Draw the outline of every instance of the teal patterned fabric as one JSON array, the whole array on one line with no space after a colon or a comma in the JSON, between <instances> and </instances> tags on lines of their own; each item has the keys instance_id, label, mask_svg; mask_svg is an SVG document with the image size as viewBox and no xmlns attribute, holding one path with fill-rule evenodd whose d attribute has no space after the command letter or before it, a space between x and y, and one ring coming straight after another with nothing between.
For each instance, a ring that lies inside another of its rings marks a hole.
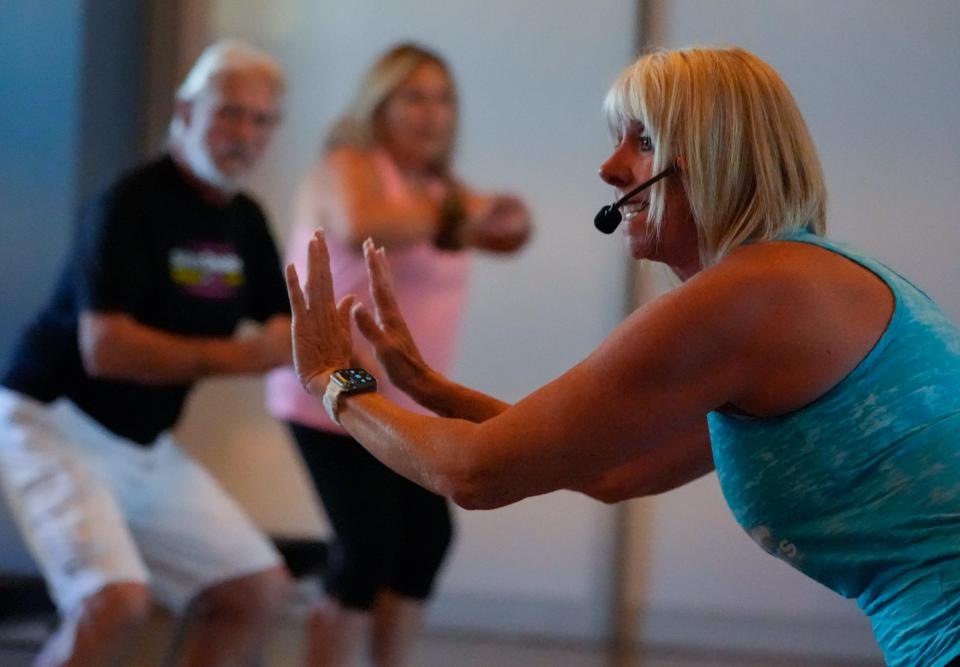
<instances>
[{"instance_id":1,"label":"teal patterned fabric","mask_svg":"<svg viewBox=\"0 0 960 667\"><path fill-rule=\"evenodd\" d=\"M806 408L775 418L752 418L712 413L707 417L720 486L737 521L763 549L847 598L854 598L872 621L875 635L889 665L942 667L960 653L960 332L924 293L889 268L842 245L807 233L796 233L782 238L821 246L863 265L885 281L895 296L895 311L885 333L866 357L844 380Z\"/></svg>"}]
</instances>

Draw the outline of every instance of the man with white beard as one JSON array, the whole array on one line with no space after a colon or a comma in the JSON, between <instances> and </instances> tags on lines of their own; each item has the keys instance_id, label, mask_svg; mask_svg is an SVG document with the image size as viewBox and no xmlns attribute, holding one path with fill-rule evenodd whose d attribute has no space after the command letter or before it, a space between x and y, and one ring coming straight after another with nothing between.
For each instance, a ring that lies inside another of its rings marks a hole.
<instances>
[{"instance_id":1,"label":"man with white beard","mask_svg":"<svg viewBox=\"0 0 960 667\"><path fill-rule=\"evenodd\" d=\"M168 153L125 175L83 210L68 261L52 299L23 334L11 364L0 381L0 480L26 542L37 559L63 620L36 660L39 666L125 664L154 600L185 617L174 662L186 665L241 665L254 661L290 590L289 577L271 543L196 461L183 452L170 434L193 383L208 376L259 373L290 362L290 317L278 256L261 208L240 190L241 180L261 157L280 118L283 74L271 57L239 42L221 42L205 50L177 93ZM236 334L238 323L249 320L259 323L252 333Z\"/></svg>"}]
</instances>

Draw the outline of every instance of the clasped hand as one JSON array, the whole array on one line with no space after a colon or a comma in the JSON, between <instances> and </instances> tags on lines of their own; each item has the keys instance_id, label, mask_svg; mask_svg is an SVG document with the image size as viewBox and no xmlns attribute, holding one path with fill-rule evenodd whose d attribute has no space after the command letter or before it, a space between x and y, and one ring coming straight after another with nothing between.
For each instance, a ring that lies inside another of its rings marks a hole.
<instances>
[{"instance_id":1,"label":"clasped hand","mask_svg":"<svg viewBox=\"0 0 960 667\"><path fill-rule=\"evenodd\" d=\"M530 214L523 202L515 196L502 194L481 199L481 204L472 214L464 232L466 245L490 252L499 253L511 253L517 251L528 241L532 231Z\"/></svg>"}]
</instances>

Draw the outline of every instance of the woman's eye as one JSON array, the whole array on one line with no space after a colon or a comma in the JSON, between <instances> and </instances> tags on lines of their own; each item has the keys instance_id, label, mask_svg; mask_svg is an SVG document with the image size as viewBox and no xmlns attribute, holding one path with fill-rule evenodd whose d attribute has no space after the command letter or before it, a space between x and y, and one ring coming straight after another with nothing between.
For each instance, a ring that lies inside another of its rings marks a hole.
<instances>
[{"instance_id":1,"label":"woman's eye","mask_svg":"<svg viewBox=\"0 0 960 667\"><path fill-rule=\"evenodd\" d=\"M423 104L426 98L424 94L419 91L413 90L401 92L400 97L403 102L410 105L416 105Z\"/></svg>"},{"instance_id":2,"label":"woman's eye","mask_svg":"<svg viewBox=\"0 0 960 667\"><path fill-rule=\"evenodd\" d=\"M641 135L638 140L638 144L640 149L645 152L654 150L653 143L651 138L645 135Z\"/></svg>"}]
</instances>

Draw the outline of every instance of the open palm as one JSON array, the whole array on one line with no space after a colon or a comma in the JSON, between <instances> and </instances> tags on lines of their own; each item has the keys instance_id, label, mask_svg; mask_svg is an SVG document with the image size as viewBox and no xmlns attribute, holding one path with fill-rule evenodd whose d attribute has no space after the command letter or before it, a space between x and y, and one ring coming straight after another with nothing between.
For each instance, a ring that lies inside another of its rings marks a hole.
<instances>
[{"instance_id":1,"label":"open palm","mask_svg":"<svg viewBox=\"0 0 960 667\"><path fill-rule=\"evenodd\" d=\"M308 244L307 275L305 286L302 290L296 268L291 262L286 268L286 282L292 310L293 361L302 386L312 394L322 394L325 388L327 377L331 371L349 366L352 349L350 325L350 311L354 301L353 295L344 296L339 304L335 303L328 253L323 232L318 230Z\"/></svg>"},{"instance_id":2,"label":"open palm","mask_svg":"<svg viewBox=\"0 0 960 667\"><path fill-rule=\"evenodd\" d=\"M353 315L358 329L372 344L377 359L394 385L409 394L418 379L423 378L430 370L420 353L401 314L394 295L389 269L383 248L375 249L372 241L368 240L363 249L375 312L373 316L359 303L353 307Z\"/></svg>"}]
</instances>

